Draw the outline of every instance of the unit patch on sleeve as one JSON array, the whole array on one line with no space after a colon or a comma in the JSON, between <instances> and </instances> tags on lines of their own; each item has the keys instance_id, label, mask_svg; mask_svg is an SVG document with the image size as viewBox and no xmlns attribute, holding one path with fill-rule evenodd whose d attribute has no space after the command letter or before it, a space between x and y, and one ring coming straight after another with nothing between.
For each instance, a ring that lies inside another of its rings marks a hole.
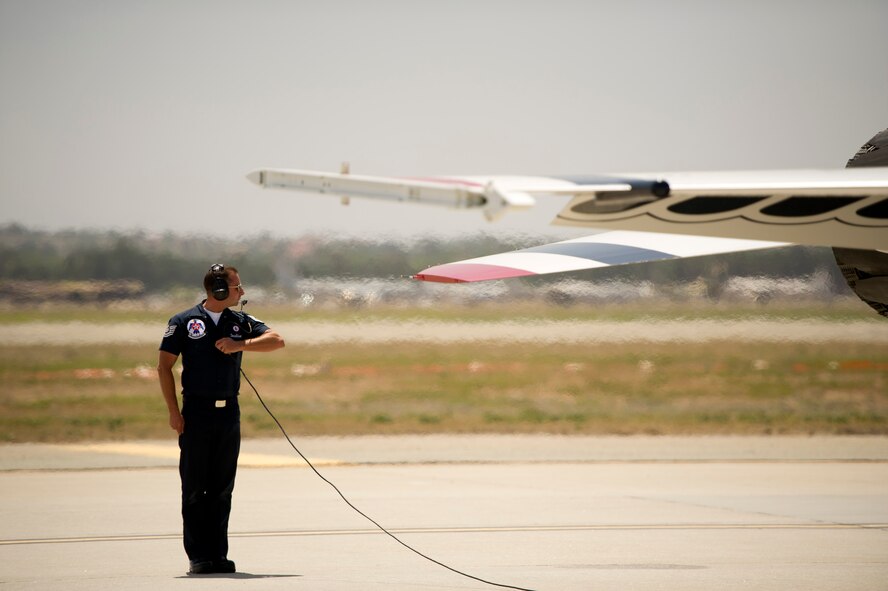
<instances>
[{"instance_id":1,"label":"unit patch on sleeve","mask_svg":"<svg viewBox=\"0 0 888 591\"><path fill-rule=\"evenodd\" d=\"M187 326L187 330L189 338L196 339L203 337L206 333L206 326L202 319L195 318L188 321Z\"/></svg>"}]
</instances>

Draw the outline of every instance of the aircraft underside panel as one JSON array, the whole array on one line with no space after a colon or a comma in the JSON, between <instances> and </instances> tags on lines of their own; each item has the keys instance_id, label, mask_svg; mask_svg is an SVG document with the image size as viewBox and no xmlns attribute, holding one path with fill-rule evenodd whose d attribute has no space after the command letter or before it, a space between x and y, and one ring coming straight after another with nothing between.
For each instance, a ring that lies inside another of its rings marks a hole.
<instances>
[{"instance_id":1,"label":"aircraft underside panel","mask_svg":"<svg viewBox=\"0 0 888 591\"><path fill-rule=\"evenodd\" d=\"M541 246L435 266L416 273L415 278L426 281L455 283L480 281L556 273L643 262L717 254L783 246L782 243L618 231L614 231Z\"/></svg>"},{"instance_id":2,"label":"aircraft underside panel","mask_svg":"<svg viewBox=\"0 0 888 591\"><path fill-rule=\"evenodd\" d=\"M888 249L888 196L877 194L843 194L819 196L795 196L741 193L713 193L685 192L673 189L668 197L616 212L597 213L597 199L593 196L579 196L574 198L557 217L555 224L650 232L660 232L719 237L728 237L759 240L776 240L799 244L871 249Z\"/></svg>"}]
</instances>

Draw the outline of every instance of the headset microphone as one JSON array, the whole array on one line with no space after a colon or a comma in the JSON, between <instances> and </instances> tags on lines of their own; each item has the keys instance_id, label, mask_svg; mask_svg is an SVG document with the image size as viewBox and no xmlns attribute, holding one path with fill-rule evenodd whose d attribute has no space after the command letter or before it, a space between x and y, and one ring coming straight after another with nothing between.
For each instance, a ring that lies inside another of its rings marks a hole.
<instances>
[{"instance_id":1,"label":"headset microphone","mask_svg":"<svg viewBox=\"0 0 888 591\"><path fill-rule=\"evenodd\" d=\"M240 308L239 312L243 315L245 321L247 322L245 327L247 334L251 334L253 329L252 324L248 319L250 318L249 315L245 314L243 310L244 306L248 303L248 299L243 299L240 303Z\"/></svg>"}]
</instances>

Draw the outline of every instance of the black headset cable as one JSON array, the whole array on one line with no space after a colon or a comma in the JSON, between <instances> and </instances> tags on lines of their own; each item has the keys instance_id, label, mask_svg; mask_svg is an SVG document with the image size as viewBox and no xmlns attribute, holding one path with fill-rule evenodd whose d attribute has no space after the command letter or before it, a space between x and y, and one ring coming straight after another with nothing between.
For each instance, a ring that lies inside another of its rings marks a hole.
<instances>
[{"instance_id":1,"label":"black headset cable","mask_svg":"<svg viewBox=\"0 0 888 591\"><path fill-rule=\"evenodd\" d=\"M242 368L241 373L256 395L261 404L274 421L294 451L300 456L319 478L331 486L348 506L371 523L381 531L410 551L425 559L459 575L493 586L520 591L535 591L532 589L493 582L461 571L435 559L423 553L409 545L390 532L380 524L362 511L349 501L336 485L321 474L309 460L295 445L281 424L264 401L256 388L249 379Z\"/></svg>"}]
</instances>

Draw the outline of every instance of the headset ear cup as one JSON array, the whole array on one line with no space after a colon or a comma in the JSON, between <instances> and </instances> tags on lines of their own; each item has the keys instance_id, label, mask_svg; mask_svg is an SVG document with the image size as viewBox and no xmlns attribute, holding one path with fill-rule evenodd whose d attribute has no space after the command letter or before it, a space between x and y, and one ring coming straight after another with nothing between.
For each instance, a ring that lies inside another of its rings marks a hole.
<instances>
[{"instance_id":1,"label":"headset ear cup","mask_svg":"<svg viewBox=\"0 0 888 591\"><path fill-rule=\"evenodd\" d=\"M225 301L229 296L229 288L226 276L221 274L215 276L213 280L212 293L214 298L218 301Z\"/></svg>"}]
</instances>

